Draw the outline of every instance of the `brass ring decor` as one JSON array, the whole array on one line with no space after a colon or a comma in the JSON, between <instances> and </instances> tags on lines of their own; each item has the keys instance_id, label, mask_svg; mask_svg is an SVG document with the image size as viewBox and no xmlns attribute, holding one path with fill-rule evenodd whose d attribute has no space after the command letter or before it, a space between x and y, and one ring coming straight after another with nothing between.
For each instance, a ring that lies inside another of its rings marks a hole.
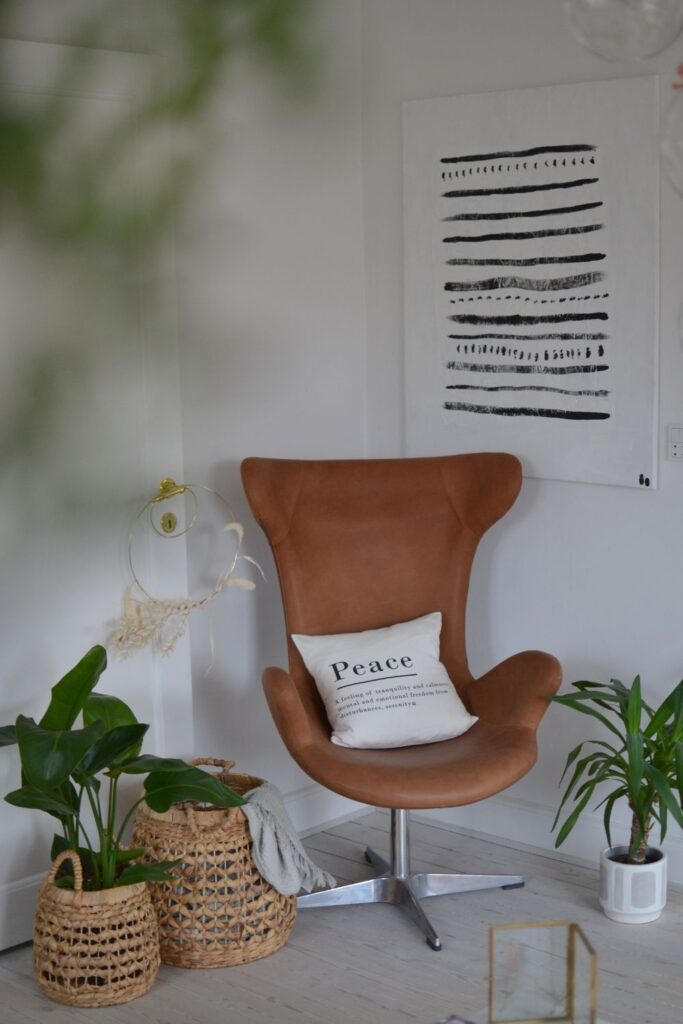
<instances>
[{"instance_id":1,"label":"brass ring decor","mask_svg":"<svg viewBox=\"0 0 683 1024\"><path fill-rule=\"evenodd\" d=\"M242 562L250 562L263 574L257 562L249 556L242 553L243 526L235 521L227 501L217 491L200 484L179 484L168 476L160 482L157 492L146 500L133 519L128 540L128 564L133 583L124 592L122 616L114 623L108 639L108 646L124 656L139 648L152 644L163 654L169 654L185 631L190 612L204 608L226 588L237 587L248 590L254 589L254 582L237 574L237 567ZM222 530L232 535L235 547L226 567L217 577L213 586L207 593L197 598L166 599L152 593L147 585L143 583L133 553L134 540L140 528L146 524L157 535L165 540L181 539L196 525L199 513L199 494L212 495L224 508L228 518ZM164 503L185 495L189 496L191 503L188 523L184 525L181 517Z\"/></svg>"}]
</instances>

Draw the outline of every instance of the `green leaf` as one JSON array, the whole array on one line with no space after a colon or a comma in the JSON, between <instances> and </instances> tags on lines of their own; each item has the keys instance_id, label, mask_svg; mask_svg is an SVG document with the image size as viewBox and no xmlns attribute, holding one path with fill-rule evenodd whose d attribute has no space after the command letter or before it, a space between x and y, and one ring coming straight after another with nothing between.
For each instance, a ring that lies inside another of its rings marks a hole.
<instances>
[{"instance_id":1,"label":"green leaf","mask_svg":"<svg viewBox=\"0 0 683 1024\"><path fill-rule=\"evenodd\" d=\"M639 732L630 733L627 736L628 768L627 776L630 798L634 806L639 800L642 788L645 764L644 760L643 735Z\"/></svg>"},{"instance_id":2,"label":"green leaf","mask_svg":"<svg viewBox=\"0 0 683 1024\"><path fill-rule=\"evenodd\" d=\"M57 888L63 889L74 890L75 880L73 874L67 874L65 875L60 875L53 883Z\"/></svg>"},{"instance_id":3,"label":"green leaf","mask_svg":"<svg viewBox=\"0 0 683 1024\"><path fill-rule=\"evenodd\" d=\"M568 770L574 762L581 752L585 741L580 743L569 752L560 781L561 784Z\"/></svg>"},{"instance_id":4,"label":"green leaf","mask_svg":"<svg viewBox=\"0 0 683 1024\"><path fill-rule=\"evenodd\" d=\"M668 807L662 802L659 808L659 814L657 815L660 825L660 843L662 843L666 836L668 828Z\"/></svg>"},{"instance_id":5,"label":"green leaf","mask_svg":"<svg viewBox=\"0 0 683 1024\"><path fill-rule=\"evenodd\" d=\"M129 861L136 860L143 856L146 852L144 848L134 848L130 849L118 849L116 852L116 863L125 863Z\"/></svg>"},{"instance_id":6,"label":"green leaf","mask_svg":"<svg viewBox=\"0 0 683 1024\"><path fill-rule=\"evenodd\" d=\"M683 681L681 681L676 688L674 692L674 710L673 733L673 737L676 742L683 741Z\"/></svg>"},{"instance_id":7,"label":"green leaf","mask_svg":"<svg viewBox=\"0 0 683 1024\"><path fill-rule=\"evenodd\" d=\"M152 755L142 755L126 762L122 769L125 774L146 774L153 771L166 772L184 772L189 766L187 762L177 758L163 758Z\"/></svg>"},{"instance_id":8,"label":"green leaf","mask_svg":"<svg viewBox=\"0 0 683 1024\"><path fill-rule=\"evenodd\" d=\"M605 690L611 687L607 684L600 683L596 681L583 680L579 680L572 683L574 687L580 690L590 689ZM612 680L612 684L616 681Z\"/></svg>"},{"instance_id":9,"label":"green leaf","mask_svg":"<svg viewBox=\"0 0 683 1024\"><path fill-rule=\"evenodd\" d=\"M593 790L589 790L577 804L565 821L555 841L555 847L558 848L565 840L570 833L577 821L579 816L587 804Z\"/></svg>"},{"instance_id":10,"label":"green leaf","mask_svg":"<svg viewBox=\"0 0 683 1024\"><path fill-rule=\"evenodd\" d=\"M26 785L6 795L5 800L14 806L42 810L60 819L66 816L71 816L75 813L75 809L55 795L43 791L30 785Z\"/></svg>"},{"instance_id":11,"label":"green leaf","mask_svg":"<svg viewBox=\"0 0 683 1024\"><path fill-rule=\"evenodd\" d=\"M29 785L41 790L50 790L66 781L85 756L87 752L101 736L104 729L103 723L97 722L83 729L62 731L55 731L42 728L29 718L19 716L16 723L17 738L20 752L22 770L26 781Z\"/></svg>"},{"instance_id":12,"label":"green leaf","mask_svg":"<svg viewBox=\"0 0 683 1024\"><path fill-rule=\"evenodd\" d=\"M96 720L104 721L107 731L120 726L134 725L139 724L136 716L127 704L118 698L110 695L91 693L83 704L83 720L85 726Z\"/></svg>"},{"instance_id":13,"label":"green leaf","mask_svg":"<svg viewBox=\"0 0 683 1024\"><path fill-rule=\"evenodd\" d=\"M675 763L676 783L680 802L683 807L683 741L676 744L674 758L675 756Z\"/></svg>"},{"instance_id":14,"label":"green leaf","mask_svg":"<svg viewBox=\"0 0 683 1024\"><path fill-rule=\"evenodd\" d=\"M560 804L552 826L551 831L555 829L562 811L565 805L586 769L596 758L605 760L605 755L601 752L594 752L579 761L564 794Z\"/></svg>"},{"instance_id":15,"label":"green leaf","mask_svg":"<svg viewBox=\"0 0 683 1024\"><path fill-rule=\"evenodd\" d=\"M623 735L616 726L601 713L587 703L583 703L576 695L569 694L552 697L553 702L562 704L566 706L570 707L579 712L594 718L601 722L606 728L618 737L621 742L625 741Z\"/></svg>"},{"instance_id":16,"label":"green leaf","mask_svg":"<svg viewBox=\"0 0 683 1024\"><path fill-rule=\"evenodd\" d=\"M683 686L680 682L664 700L654 714L644 731L645 737L653 737L660 731L668 720L674 713L676 698L679 692L683 693Z\"/></svg>"},{"instance_id":17,"label":"green leaf","mask_svg":"<svg viewBox=\"0 0 683 1024\"><path fill-rule=\"evenodd\" d=\"M105 769L117 769L124 763L127 754L139 750L143 738L149 727L142 724L116 726L105 733L88 751L82 761L81 769L89 774L95 774Z\"/></svg>"},{"instance_id":18,"label":"green leaf","mask_svg":"<svg viewBox=\"0 0 683 1024\"><path fill-rule=\"evenodd\" d=\"M652 783L655 790L667 809L673 816L680 827L683 827L683 810L679 802L674 795L665 777L652 765L645 765L645 773Z\"/></svg>"},{"instance_id":19,"label":"green leaf","mask_svg":"<svg viewBox=\"0 0 683 1024\"><path fill-rule=\"evenodd\" d=\"M132 865L124 869L116 880L116 887L141 882L163 882L171 880L173 870L181 864L181 860L158 862Z\"/></svg>"},{"instance_id":20,"label":"green leaf","mask_svg":"<svg viewBox=\"0 0 683 1024\"><path fill-rule=\"evenodd\" d=\"M622 791L617 790L609 795L605 802L605 809L603 815L603 822L608 845L610 847L612 846L611 829L611 819L614 806L617 800L623 795Z\"/></svg>"},{"instance_id":21,"label":"green leaf","mask_svg":"<svg viewBox=\"0 0 683 1024\"><path fill-rule=\"evenodd\" d=\"M245 801L222 782L198 768L186 765L186 771L152 772L146 779L144 784L146 801L152 810L164 813L172 804L188 800L224 808L243 805Z\"/></svg>"},{"instance_id":22,"label":"green leaf","mask_svg":"<svg viewBox=\"0 0 683 1024\"><path fill-rule=\"evenodd\" d=\"M89 694L96 684L107 663L106 652L102 646L96 645L52 688L52 697L47 710L39 724L43 729L59 731L71 729Z\"/></svg>"},{"instance_id":23,"label":"green leaf","mask_svg":"<svg viewBox=\"0 0 683 1024\"><path fill-rule=\"evenodd\" d=\"M16 736L16 730L14 725L8 725L6 726L0 727L0 747L2 747L16 744L17 741Z\"/></svg>"},{"instance_id":24,"label":"green leaf","mask_svg":"<svg viewBox=\"0 0 683 1024\"><path fill-rule=\"evenodd\" d=\"M627 706L627 711L626 724L629 733L637 733L640 729L642 710L642 706L641 685L640 676L636 676L630 690Z\"/></svg>"},{"instance_id":25,"label":"green leaf","mask_svg":"<svg viewBox=\"0 0 683 1024\"><path fill-rule=\"evenodd\" d=\"M68 849L72 848L70 844L63 835L56 833L53 837L50 854L51 860L55 860L60 853ZM77 851L85 876L91 875L93 871L92 864L92 855L90 850L86 847L78 846Z\"/></svg>"}]
</instances>

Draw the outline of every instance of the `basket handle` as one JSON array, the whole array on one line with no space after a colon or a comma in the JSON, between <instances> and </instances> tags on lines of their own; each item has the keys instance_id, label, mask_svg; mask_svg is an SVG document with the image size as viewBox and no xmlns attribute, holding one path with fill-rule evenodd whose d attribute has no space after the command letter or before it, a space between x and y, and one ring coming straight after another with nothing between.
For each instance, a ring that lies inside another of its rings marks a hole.
<instances>
[{"instance_id":1,"label":"basket handle","mask_svg":"<svg viewBox=\"0 0 683 1024\"><path fill-rule=\"evenodd\" d=\"M67 860L71 860L73 866L74 880L74 892L81 892L83 888L83 873L80 858L76 851L67 849L61 852L52 863L45 880L48 883L53 883L63 862Z\"/></svg>"},{"instance_id":2,"label":"basket handle","mask_svg":"<svg viewBox=\"0 0 683 1024\"><path fill-rule=\"evenodd\" d=\"M234 760L226 760L218 758L200 757L193 760L189 763L193 766L201 766L201 765L218 767L229 772L234 767L236 763Z\"/></svg>"}]
</instances>

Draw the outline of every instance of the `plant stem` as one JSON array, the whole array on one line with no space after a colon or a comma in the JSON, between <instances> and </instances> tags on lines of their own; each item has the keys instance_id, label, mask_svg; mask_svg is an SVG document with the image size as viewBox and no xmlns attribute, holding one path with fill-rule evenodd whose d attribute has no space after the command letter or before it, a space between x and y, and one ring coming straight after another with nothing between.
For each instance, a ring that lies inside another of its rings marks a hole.
<instances>
[{"instance_id":1,"label":"plant stem","mask_svg":"<svg viewBox=\"0 0 683 1024\"><path fill-rule=\"evenodd\" d=\"M98 859L94 851L88 835L81 821L79 820L78 825L85 841L87 847L91 855L95 886L97 889L101 888L101 879L99 863Z\"/></svg>"},{"instance_id":2,"label":"plant stem","mask_svg":"<svg viewBox=\"0 0 683 1024\"><path fill-rule=\"evenodd\" d=\"M106 861L106 839L99 802L97 795L93 793L89 784L85 781L84 786L90 806L92 810L100 844L100 853L93 853L93 863L96 864L99 856L101 874L95 866L96 871L100 876L99 883L103 889L107 887L105 879L106 871L105 865Z\"/></svg>"},{"instance_id":3,"label":"plant stem","mask_svg":"<svg viewBox=\"0 0 683 1024\"><path fill-rule=\"evenodd\" d=\"M641 830L637 815L634 813L632 818L631 829L631 838L629 852L629 863L640 864L645 863L648 846L649 835L653 825L653 817L649 816L645 819L644 828Z\"/></svg>"},{"instance_id":4,"label":"plant stem","mask_svg":"<svg viewBox=\"0 0 683 1024\"><path fill-rule=\"evenodd\" d=\"M116 852L118 852L125 830L133 814L137 808L145 799L145 794L136 801L134 803L126 815L119 830L114 847Z\"/></svg>"}]
</instances>

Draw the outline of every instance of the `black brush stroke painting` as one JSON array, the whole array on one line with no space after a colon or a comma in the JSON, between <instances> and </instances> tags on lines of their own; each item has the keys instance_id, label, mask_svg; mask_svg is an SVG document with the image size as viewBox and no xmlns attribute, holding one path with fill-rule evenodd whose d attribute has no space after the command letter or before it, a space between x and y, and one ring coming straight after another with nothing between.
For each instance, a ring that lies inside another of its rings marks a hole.
<instances>
[{"instance_id":1,"label":"black brush stroke painting","mask_svg":"<svg viewBox=\"0 0 683 1024\"><path fill-rule=\"evenodd\" d=\"M541 266L550 264L575 263L587 263L601 261L607 257L604 253L591 252L583 254L567 254L558 256L514 258L464 258L452 257L445 261L447 265L476 266Z\"/></svg>"},{"instance_id":2,"label":"black brush stroke painting","mask_svg":"<svg viewBox=\"0 0 683 1024\"><path fill-rule=\"evenodd\" d=\"M453 164L465 162L486 162L504 159L520 159L547 154L587 153L595 152L596 147L589 144L577 144L575 145L561 145L539 146L523 150L508 150L482 154L475 154L445 157L441 158L441 164Z\"/></svg>"},{"instance_id":3,"label":"black brush stroke painting","mask_svg":"<svg viewBox=\"0 0 683 1024\"><path fill-rule=\"evenodd\" d=\"M478 189L451 190L443 193L444 198L464 198L505 195L519 195L545 191L564 190L579 188L596 184L600 179L592 177L556 182L547 182L531 185L509 186Z\"/></svg>"},{"instance_id":4,"label":"black brush stroke painting","mask_svg":"<svg viewBox=\"0 0 683 1024\"><path fill-rule=\"evenodd\" d=\"M471 403L446 401L443 406L447 410L493 415L553 418L571 420L605 420L610 418L610 412L531 407L512 407L488 405L483 405Z\"/></svg>"},{"instance_id":5,"label":"black brush stroke painting","mask_svg":"<svg viewBox=\"0 0 683 1024\"><path fill-rule=\"evenodd\" d=\"M439 222L457 224L456 234L441 234L441 267L454 268L442 282L445 308L442 320L459 332L442 331L450 355L446 361L444 411L482 416L551 420L561 423L608 422L613 412L609 354L604 343L610 336L600 328L610 320L610 271L608 257L608 211L602 192L598 147L591 141L538 141L527 146L447 154L439 158ZM585 387L586 377L598 375L605 386ZM580 241L592 235L599 241L594 249ZM463 304L477 312L450 312Z\"/></svg>"},{"instance_id":6,"label":"black brush stroke painting","mask_svg":"<svg viewBox=\"0 0 683 1024\"><path fill-rule=\"evenodd\" d=\"M478 235L453 236L444 238L443 242L448 244L479 243L493 241L532 240L530 239L563 236L568 236L593 232L602 230L604 224L589 224L591 225L572 226L525 232L503 232Z\"/></svg>"},{"instance_id":7,"label":"black brush stroke painting","mask_svg":"<svg viewBox=\"0 0 683 1024\"><path fill-rule=\"evenodd\" d=\"M544 208L520 211L472 212L460 213L444 217L444 221L504 220L509 219L545 217L569 214L596 209L604 206L602 201L593 202L562 207Z\"/></svg>"},{"instance_id":8,"label":"black brush stroke painting","mask_svg":"<svg viewBox=\"0 0 683 1024\"><path fill-rule=\"evenodd\" d=\"M559 277L541 278L531 278L517 275L499 276L475 280L449 281L445 283L444 290L454 292L506 290L512 289L536 291L563 291L579 288L584 288L603 281L605 277L604 273L599 271Z\"/></svg>"}]
</instances>

